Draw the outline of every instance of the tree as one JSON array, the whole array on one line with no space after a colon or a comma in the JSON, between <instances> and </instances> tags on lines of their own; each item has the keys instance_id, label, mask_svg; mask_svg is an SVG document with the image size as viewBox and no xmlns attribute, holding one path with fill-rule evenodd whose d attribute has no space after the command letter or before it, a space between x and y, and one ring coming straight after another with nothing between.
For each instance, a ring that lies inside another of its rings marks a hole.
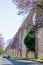
<instances>
[{"instance_id":1,"label":"tree","mask_svg":"<svg viewBox=\"0 0 43 65\"><path fill-rule=\"evenodd\" d=\"M4 51L1 47L0 50L0 55L4 53Z\"/></svg>"},{"instance_id":2,"label":"tree","mask_svg":"<svg viewBox=\"0 0 43 65\"><path fill-rule=\"evenodd\" d=\"M31 11L30 12L32 12L33 16L31 17L34 17L30 19L33 19L34 18L33 22L32 20L34 27L35 25L35 30L36 34L38 31L39 27L43 26L43 0L13 0L14 3L16 3L18 10L19 8L19 13L18 11L19 15L25 13L23 12L27 13L28 12L29 14L29 9L31 8ZM38 45L37 38L37 34L35 35L36 36L35 41L35 52L36 50L35 55L37 59L38 57L38 47L37 49ZM31 22L31 21L30 20L30 22Z\"/></svg>"},{"instance_id":3,"label":"tree","mask_svg":"<svg viewBox=\"0 0 43 65\"><path fill-rule=\"evenodd\" d=\"M29 8L32 7L32 6L35 7L36 6L36 7L38 6L41 7L43 9L43 0L12 0L14 4L16 4L17 5L17 7L19 9L19 12L21 14L25 12L26 13L29 12ZM36 5L38 5L36 6ZM34 5L35 5L35 6ZM20 12L21 12L21 13Z\"/></svg>"},{"instance_id":4,"label":"tree","mask_svg":"<svg viewBox=\"0 0 43 65\"><path fill-rule=\"evenodd\" d=\"M29 52L30 51L35 52L35 30L34 25L27 34L24 40L24 44L26 45L26 49L27 47Z\"/></svg>"}]
</instances>

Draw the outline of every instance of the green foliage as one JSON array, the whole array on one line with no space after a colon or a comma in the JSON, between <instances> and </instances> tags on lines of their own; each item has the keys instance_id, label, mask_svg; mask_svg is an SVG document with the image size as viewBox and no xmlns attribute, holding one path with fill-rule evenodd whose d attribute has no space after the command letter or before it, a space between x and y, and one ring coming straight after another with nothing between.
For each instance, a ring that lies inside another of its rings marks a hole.
<instances>
[{"instance_id":1,"label":"green foliage","mask_svg":"<svg viewBox=\"0 0 43 65\"><path fill-rule=\"evenodd\" d=\"M35 49L35 27L33 26L27 34L24 40L24 43L28 49L28 51L33 51L34 53Z\"/></svg>"},{"instance_id":2,"label":"green foliage","mask_svg":"<svg viewBox=\"0 0 43 65\"><path fill-rule=\"evenodd\" d=\"M0 56L4 51L1 47L0 50Z\"/></svg>"}]
</instances>

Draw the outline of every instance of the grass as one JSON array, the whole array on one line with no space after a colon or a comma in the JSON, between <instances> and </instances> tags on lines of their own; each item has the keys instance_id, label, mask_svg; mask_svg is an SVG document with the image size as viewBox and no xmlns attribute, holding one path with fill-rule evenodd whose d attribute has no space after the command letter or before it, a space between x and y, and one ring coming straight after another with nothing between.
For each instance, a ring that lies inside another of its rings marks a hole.
<instances>
[{"instance_id":1,"label":"grass","mask_svg":"<svg viewBox=\"0 0 43 65\"><path fill-rule=\"evenodd\" d=\"M38 58L37 61L39 62L43 62L43 58Z\"/></svg>"},{"instance_id":2,"label":"grass","mask_svg":"<svg viewBox=\"0 0 43 65\"><path fill-rule=\"evenodd\" d=\"M32 58L28 59L32 61L43 62L43 58L37 58L39 59Z\"/></svg>"}]
</instances>

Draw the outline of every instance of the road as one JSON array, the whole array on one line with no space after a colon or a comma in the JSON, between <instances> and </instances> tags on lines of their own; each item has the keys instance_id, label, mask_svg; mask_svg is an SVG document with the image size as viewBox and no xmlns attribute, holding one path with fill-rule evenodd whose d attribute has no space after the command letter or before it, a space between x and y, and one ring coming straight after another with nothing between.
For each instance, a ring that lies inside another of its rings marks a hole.
<instances>
[{"instance_id":1,"label":"road","mask_svg":"<svg viewBox=\"0 0 43 65\"><path fill-rule=\"evenodd\" d=\"M15 65L43 65L43 63L41 63L33 61L25 60L20 59L16 58L18 59L11 58L7 59L10 61Z\"/></svg>"},{"instance_id":2,"label":"road","mask_svg":"<svg viewBox=\"0 0 43 65\"><path fill-rule=\"evenodd\" d=\"M0 58L0 65L43 65L43 63L42 63L31 61L19 59L7 58L9 59L4 58Z\"/></svg>"},{"instance_id":3,"label":"road","mask_svg":"<svg viewBox=\"0 0 43 65\"><path fill-rule=\"evenodd\" d=\"M5 58L0 57L0 65L12 65L14 64Z\"/></svg>"}]
</instances>

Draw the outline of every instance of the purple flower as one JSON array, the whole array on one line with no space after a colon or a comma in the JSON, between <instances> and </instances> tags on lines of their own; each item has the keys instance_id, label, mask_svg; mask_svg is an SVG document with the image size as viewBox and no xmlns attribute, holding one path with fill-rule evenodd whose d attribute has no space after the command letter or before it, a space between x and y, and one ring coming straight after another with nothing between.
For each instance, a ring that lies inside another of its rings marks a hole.
<instances>
[{"instance_id":1,"label":"purple flower","mask_svg":"<svg viewBox=\"0 0 43 65\"><path fill-rule=\"evenodd\" d=\"M26 1L24 0L13 0L13 2L17 2L15 3ZM32 3L38 1L36 0L27 0L30 1Z\"/></svg>"},{"instance_id":2,"label":"purple flower","mask_svg":"<svg viewBox=\"0 0 43 65\"><path fill-rule=\"evenodd\" d=\"M0 39L1 47L4 48L5 48L5 43L6 45L5 40L2 34L0 34Z\"/></svg>"},{"instance_id":3,"label":"purple flower","mask_svg":"<svg viewBox=\"0 0 43 65\"><path fill-rule=\"evenodd\" d=\"M18 14L19 15L23 13L23 11L19 11Z\"/></svg>"},{"instance_id":4,"label":"purple flower","mask_svg":"<svg viewBox=\"0 0 43 65\"><path fill-rule=\"evenodd\" d=\"M31 3L38 1L36 0L29 0Z\"/></svg>"}]
</instances>

